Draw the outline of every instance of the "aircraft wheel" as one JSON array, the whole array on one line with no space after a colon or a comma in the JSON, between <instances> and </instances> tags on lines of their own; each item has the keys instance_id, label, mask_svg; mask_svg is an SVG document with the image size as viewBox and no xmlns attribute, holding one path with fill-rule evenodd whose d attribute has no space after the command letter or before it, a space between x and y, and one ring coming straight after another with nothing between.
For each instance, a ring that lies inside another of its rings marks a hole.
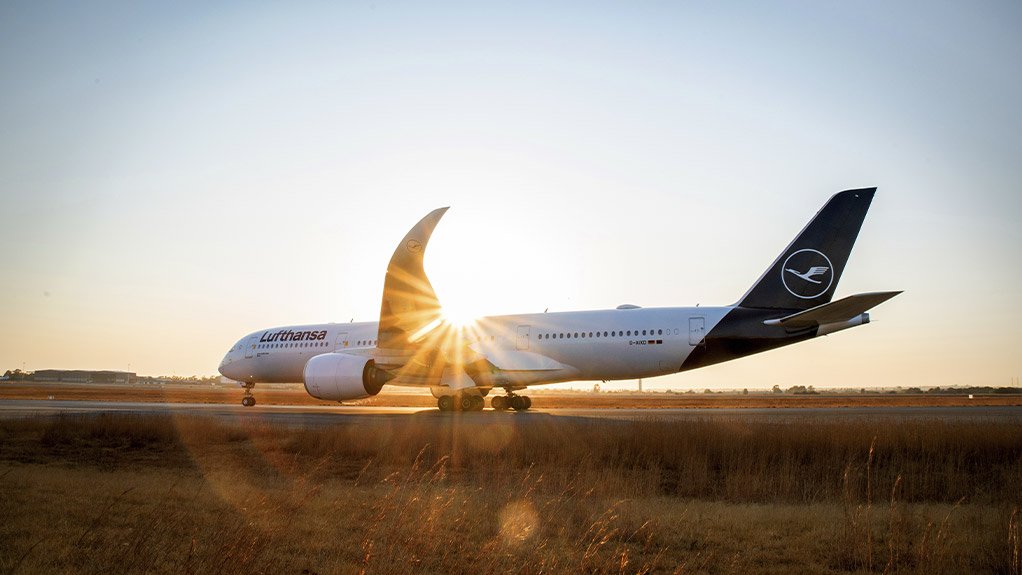
<instances>
[{"instance_id":1,"label":"aircraft wheel","mask_svg":"<svg viewBox=\"0 0 1022 575\"><path fill-rule=\"evenodd\" d=\"M473 396L473 402L472 411L482 411L485 407L485 399L481 396Z\"/></svg>"},{"instance_id":2,"label":"aircraft wheel","mask_svg":"<svg viewBox=\"0 0 1022 575\"><path fill-rule=\"evenodd\" d=\"M523 400L524 407L526 410L530 409L532 404L531 399L530 397L526 396L521 396L522 402Z\"/></svg>"},{"instance_id":3,"label":"aircraft wheel","mask_svg":"<svg viewBox=\"0 0 1022 575\"><path fill-rule=\"evenodd\" d=\"M528 409L523 396L516 396L511 396L510 403L510 407L516 411L523 411Z\"/></svg>"},{"instance_id":4,"label":"aircraft wheel","mask_svg":"<svg viewBox=\"0 0 1022 575\"><path fill-rule=\"evenodd\" d=\"M504 396L495 396L491 401L491 406L494 410L501 411L508 409L507 400Z\"/></svg>"},{"instance_id":5,"label":"aircraft wheel","mask_svg":"<svg viewBox=\"0 0 1022 575\"><path fill-rule=\"evenodd\" d=\"M439 411L453 411L455 404L453 396L442 396L437 400Z\"/></svg>"},{"instance_id":6,"label":"aircraft wheel","mask_svg":"<svg viewBox=\"0 0 1022 575\"><path fill-rule=\"evenodd\" d=\"M256 401L254 397L252 396L245 396L242 400L242 405L246 407L250 407L255 405Z\"/></svg>"},{"instance_id":7,"label":"aircraft wheel","mask_svg":"<svg viewBox=\"0 0 1022 575\"><path fill-rule=\"evenodd\" d=\"M470 411L474 410L476 402L475 401L475 396L464 394L459 397L458 405L459 411Z\"/></svg>"}]
</instances>

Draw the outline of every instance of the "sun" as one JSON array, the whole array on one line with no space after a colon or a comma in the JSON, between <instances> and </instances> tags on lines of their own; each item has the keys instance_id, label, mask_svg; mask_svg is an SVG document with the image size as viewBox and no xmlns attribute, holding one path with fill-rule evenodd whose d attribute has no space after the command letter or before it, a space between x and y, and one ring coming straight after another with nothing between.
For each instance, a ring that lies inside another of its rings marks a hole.
<instances>
[{"instance_id":1,"label":"sun","mask_svg":"<svg viewBox=\"0 0 1022 575\"><path fill-rule=\"evenodd\" d=\"M441 315L444 320L451 325L457 328L465 328L470 326L475 323L478 318L478 314L466 306L461 306L457 305L457 301L452 302L441 302Z\"/></svg>"}]
</instances>

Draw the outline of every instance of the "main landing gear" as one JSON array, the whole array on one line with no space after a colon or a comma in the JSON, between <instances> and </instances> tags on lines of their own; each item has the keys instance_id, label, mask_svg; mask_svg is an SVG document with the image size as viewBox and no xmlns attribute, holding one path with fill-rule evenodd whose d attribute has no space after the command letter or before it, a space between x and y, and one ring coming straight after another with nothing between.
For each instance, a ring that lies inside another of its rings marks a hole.
<instances>
[{"instance_id":1,"label":"main landing gear","mask_svg":"<svg viewBox=\"0 0 1022 575\"><path fill-rule=\"evenodd\" d=\"M256 400L251 391L254 386L254 383L247 383L243 384L245 389L245 394L241 402L243 406L247 407L251 407L256 404Z\"/></svg>"},{"instance_id":2,"label":"main landing gear","mask_svg":"<svg viewBox=\"0 0 1022 575\"><path fill-rule=\"evenodd\" d=\"M485 401L483 397L478 395L462 394L439 397L437 401L438 407L441 411L482 411L485 406Z\"/></svg>"},{"instance_id":3,"label":"main landing gear","mask_svg":"<svg viewBox=\"0 0 1022 575\"><path fill-rule=\"evenodd\" d=\"M483 411L486 402L482 396L463 393L462 394L441 396L437 400L437 404L440 411ZM515 394L509 391L506 396L495 396L491 401L491 407L496 411L511 409L518 411L524 411L529 409L532 403L529 397Z\"/></svg>"},{"instance_id":4,"label":"main landing gear","mask_svg":"<svg viewBox=\"0 0 1022 575\"><path fill-rule=\"evenodd\" d=\"M528 396L517 395L509 391L506 396L495 396L491 401L491 407L495 410L500 411L508 409L512 409L516 411L524 411L530 409L532 402Z\"/></svg>"}]
</instances>

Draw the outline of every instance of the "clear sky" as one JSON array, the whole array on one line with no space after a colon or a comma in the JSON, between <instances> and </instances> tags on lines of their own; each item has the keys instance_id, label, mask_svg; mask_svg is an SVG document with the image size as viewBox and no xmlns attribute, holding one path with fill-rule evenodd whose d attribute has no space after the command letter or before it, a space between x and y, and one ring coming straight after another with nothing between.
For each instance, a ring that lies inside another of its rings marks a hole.
<instances>
[{"instance_id":1,"label":"clear sky","mask_svg":"<svg viewBox=\"0 0 1022 575\"><path fill-rule=\"evenodd\" d=\"M4 2L0 15L0 367L127 369L147 374L213 374L225 350L245 333L277 324L377 319L385 265L403 233L431 208L452 205L429 247L426 265L443 304L483 314L610 308L625 302L646 306L733 304L832 194L848 187L880 188L836 295L902 288L906 293L874 310L872 325L751 358L646 382L646 388L763 387L813 383L824 386L1004 385L1022 373L1022 6L1017 2L680 2L415 2L283 3Z\"/></svg>"}]
</instances>

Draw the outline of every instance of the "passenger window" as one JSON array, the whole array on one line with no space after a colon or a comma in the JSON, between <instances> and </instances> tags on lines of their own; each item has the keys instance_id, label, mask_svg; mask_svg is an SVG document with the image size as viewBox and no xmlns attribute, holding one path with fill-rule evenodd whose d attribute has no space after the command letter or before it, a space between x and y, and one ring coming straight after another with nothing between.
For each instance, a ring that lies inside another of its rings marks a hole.
<instances>
[{"instance_id":1,"label":"passenger window","mask_svg":"<svg viewBox=\"0 0 1022 575\"><path fill-rule=\"evenodd\" d=\"M658 335L662 335L663 334L663 330L661 329L658 330Z\"/></svg>"}]
</instances>

